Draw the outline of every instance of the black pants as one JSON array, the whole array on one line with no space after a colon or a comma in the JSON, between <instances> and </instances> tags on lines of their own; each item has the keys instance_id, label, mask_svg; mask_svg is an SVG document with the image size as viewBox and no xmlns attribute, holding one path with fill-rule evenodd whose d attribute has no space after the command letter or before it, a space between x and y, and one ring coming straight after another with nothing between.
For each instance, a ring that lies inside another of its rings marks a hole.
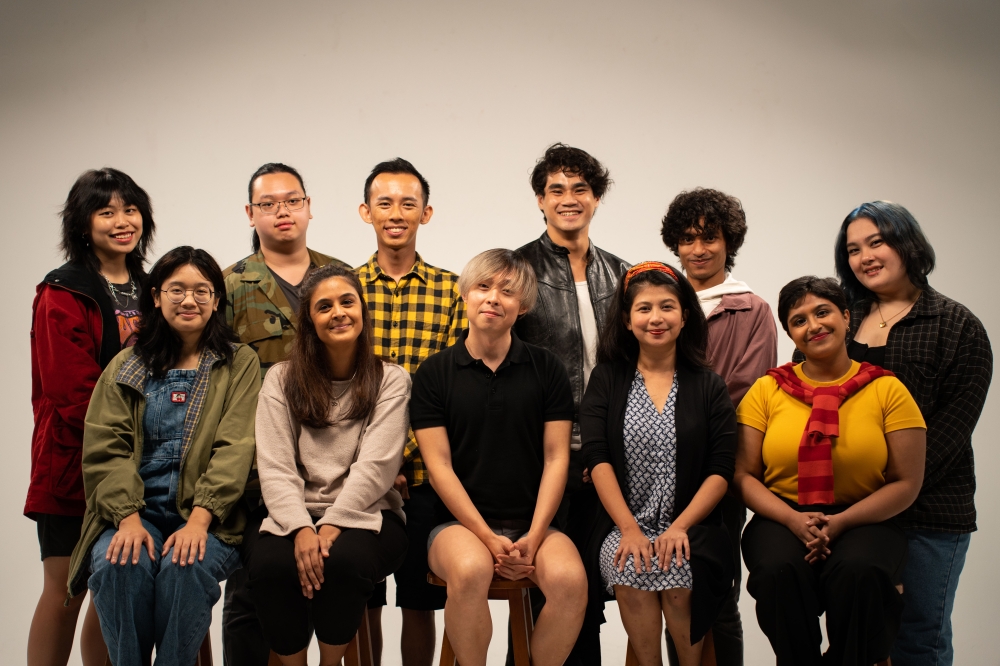
<instances>
[{"instance_id":1,"label":"black pants","mask_svg":"<svg viewBox=\"0 0 1000 666\"><path fill-rule=\"evenodd\" d=\"M586 543L596 516L599 499L593 485L582 483L583 464L581 451L571 451L568 480L563 499L554 522L573 542L581 554L585 552ZM600 628L603 618L588 612L573 649L565 662L565 666L601 666L602 660L600 638ZM533 617L537 618L545 604L545 598L539 589L530 589L530 595ZM508 652L506 662L507 666L513 666L513 645L509 629L508 632Z\"/></svg>"},{"instance_id":2,"label":"black pants","mask_svg":"<svg viewBox=\"0 0 1000 666\"><path fill-rule=\"evenodd\" d=\"M382 511L382 528L379 533L358 529L345 529L333 545L324 567L324 582L310 601L302 593L294 553L294 536L281 537L268 534L260 535L249 564L249 586L264 635L271 648L280 655L292 655L306 648L311 638L310 619L320 642L332 645L348 644L356 632L376 584L395 571L402 564L407 548L405 525L402 519L391 511Z\"/></svg>"},{"instance_id":3,"label":"black pants","mask_svg":"<svg viewBox=\"0 0 1000 666\"><path fill-rule=\"evenodd\" d=\"M757 621L773 647L778 666L869 666L888 657L899 627L903 601L895 586L899 582L908 551L905 533L892 521L858 527L844 533L831 544L828 560L811 565L805 562L806 546L782 525L755 515L744 532L742 542L743 553L749 572L747 587L756 604ZM830 645L825 657L820 652L822 638L818 618L824 611L827 615L827 633ZM800 510L820 510L830 515L839 511L830 507L794 507Z\"/></svg>"},{"instance_id":4,"label":"black pants","mask_svg":"<svg viewBox=\"0 0 1000 666\"><path fill-rule=\"evenodd\" d=\"M712 628L717 666L743 666L743 634L741 618L738 605L742 584L741 547L741 534L746 523L746 508L741 501L726 493L719 504L727 532L733 547L734 575L734 585L726 599ZM671 666L677 666L678 660L675 647L669 632L665 630L668 653L668 660Z\"/></svg>"},{"instance_id":5,"label":"black pants","mask_svg":"<svg viewBox=\"0 0 1000 666\"><path fill-rule=\"evenodd\" d=\"M396 607L420 611L443 610L447 596L445 587L433 586L426 581L429 570L427 541L431 531L436 526L453 519L429 483L409 488L410 499L405 501L403 509L406 515L406 532L410 545L403 563L395 573L396 593Z\"/></svg>"},{"instance_id":6,"label":"black pants","mask_svg":"<svg viewBox=\"0 0 1000 666\"><path fill-rule=\"evenodd\" d=\"M248 574L248 563L260 536L259 527L268 514L266 507L262 505L250 513L241 548L243 567L230 576L226 583L222 626L223 660L224 666L267 666L269 657L270 649L263 635L251 594L247 586Z\"/></svg>"}]
</instances>

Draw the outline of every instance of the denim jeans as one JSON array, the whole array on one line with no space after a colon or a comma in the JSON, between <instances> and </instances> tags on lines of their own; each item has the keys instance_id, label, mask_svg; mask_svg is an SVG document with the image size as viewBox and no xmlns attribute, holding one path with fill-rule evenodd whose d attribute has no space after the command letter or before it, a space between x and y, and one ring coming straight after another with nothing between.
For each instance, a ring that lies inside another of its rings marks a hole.
<instances>
[{"instance_id":1,"label":"denim jeans","mask_svg":"<svg viewBox=\"0 0 1000 666\"><path fill-rule=\"evenodd\" d=\"M916 530L906 530L909 548L909 559L903 573L903 591L904 605L901 626L891 655L893 666L951 666L954 658L951 617L960 575L964 566L971 538L970 534L954 534Z\"/></svg>"},{"instance_id":2,"label":"denim jeans","mask_svg":"<svg viewBox=\"0 0 1000 666\"><path fill-rule=\"evenodd\" d=\"M142 524L153 537L156 560L151 560L143 547L137 566L129 559L125 565L112 564L104 558L117 529L107 529L92 547L89 586L112 662L121 666L147 664L155 644L156 650L156 666L190 666L195 663L198 651L211 622L211 609L221 596L220 583L241 565L238 551L209 534L204 559L183 567L171 563L172 551L161 558L164 539L160 530L144 518Z\"/></svg>"}]
</instances>

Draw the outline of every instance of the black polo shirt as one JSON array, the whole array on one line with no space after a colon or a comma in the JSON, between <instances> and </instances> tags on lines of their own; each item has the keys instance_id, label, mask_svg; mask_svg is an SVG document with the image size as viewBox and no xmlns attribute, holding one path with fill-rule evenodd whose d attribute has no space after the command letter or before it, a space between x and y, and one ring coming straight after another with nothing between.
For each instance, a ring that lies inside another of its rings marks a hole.
<instances>
[{"instance_id":1,"label":"black polo shirt","mask_svg":"<svg viewBox=\"0 0 1000 666\"><path fill-rule=\"evenodd\" d=\"M430 357L422 363L414 376L410 406L410 423L414 430L444 426L450 442L453 468L480 514L487 519L532 519L544 464L543 439L545 423L549 421L572 421L574 414L573 398L566 370L560 359L549 351L521 342L512 332L512 343L507 356L494 373L480 360L472 358L466 347L467 330L456 344Z\"/></svg>"}]
</instances>

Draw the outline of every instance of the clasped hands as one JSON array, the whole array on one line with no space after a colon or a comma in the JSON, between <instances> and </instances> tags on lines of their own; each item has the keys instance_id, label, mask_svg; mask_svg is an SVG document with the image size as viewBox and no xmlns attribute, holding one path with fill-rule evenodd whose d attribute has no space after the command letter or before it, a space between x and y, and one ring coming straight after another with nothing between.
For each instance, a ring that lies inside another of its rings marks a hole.
<instances>
[{"instance_id":1,"label":"clasped hands","mask_svg":"<svg viewBox=\"0 0 1000 666\"><path fill-rule=\"evenodd\" d=\"M804 559L811 565L824 560L831 554L830 544L843 531L839 515L827 515L821 512L792 512L785 524L806 547L808 551Z\"/></svg>"},{"instance_id":2,"label":"clasped hands","mask_svg":"<svg viewBox=\"0 0 1000 666\"><path fill-rule=\"evenodd\" d=\"M299 529L295 535L294 544L294 553L302 592L305 597L312 600L314 592L319 590L324 580L325 558L329 557L331 547L341 533L340 529L332 525L324 524L314 531L313 526L307 526Z\"/></svg>"},{"instance_id":3,"label":"clasped hands","mask_svg":"<svg viewBox=\"0 0 1000 666\"><path fill-rule=\"evenodd\" d=\"M509 580L519 580L527 577L536 570L533 564L535 555L542 539L528 532L516 542L512 542L509 538L491 533L485 542L494 557L494 573Z\"/></svg>"}]
</instances>

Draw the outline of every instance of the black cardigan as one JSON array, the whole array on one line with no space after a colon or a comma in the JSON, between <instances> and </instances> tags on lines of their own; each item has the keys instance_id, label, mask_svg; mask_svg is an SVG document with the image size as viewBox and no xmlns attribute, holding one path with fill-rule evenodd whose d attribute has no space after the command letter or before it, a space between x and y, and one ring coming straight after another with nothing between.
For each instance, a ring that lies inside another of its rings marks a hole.
<instances>
[{"instance_id":1,"label":"black cardigan","mask_svg":"<svg viewBox=\"0 0 1000 666\"><path fill-rule=\"evenodd\" d=\"M731 482L734 473L736 444L736 415L725 384L719 376L707 369L691 369L679 365L677 369L678 387L675 406L677 443L677 481L673 520L686 508L707 477L716 474ZM591 470L601 463L611 463L623 494L628 492L623 434L628 394L635 375L636 365L618 362L599 364L592 372L580 411L584 464ZM689 529L693 580L691 632L692 644L702 638L714 622L722 603L733 584L735 562L727 533L723 526L720 508L716 507L703 522ZM599 564L600 548L615 525L605 508L600 505L584 555L588 575L590 606L587 613L601 613L606 595Z\"/></svg>"}]
</instances>

